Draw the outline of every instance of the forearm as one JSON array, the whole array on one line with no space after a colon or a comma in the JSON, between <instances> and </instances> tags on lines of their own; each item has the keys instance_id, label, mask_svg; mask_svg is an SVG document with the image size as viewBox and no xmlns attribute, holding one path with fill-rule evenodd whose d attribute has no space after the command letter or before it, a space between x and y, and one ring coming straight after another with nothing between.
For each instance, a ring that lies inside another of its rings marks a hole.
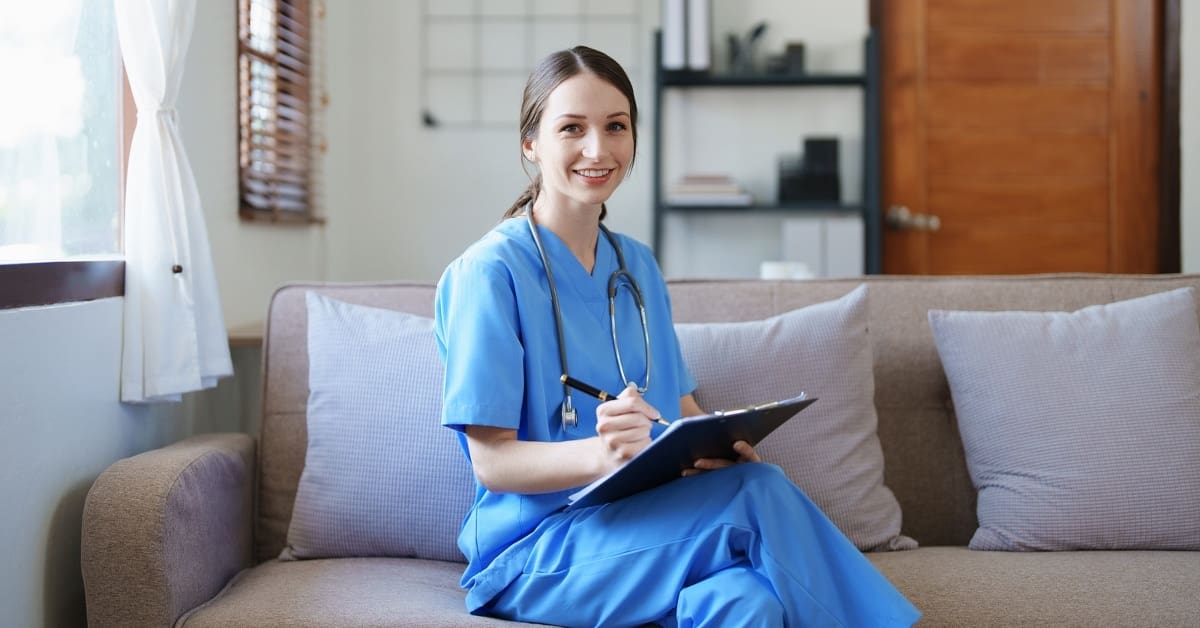
<instances>
[{"instance_id":1,"label":"forearm","mask_svg":"<svg viewBox=\"0 0 1200 628\"><path fill-rule=\"evenodd\" d=\"M536 494L560 491L589 483L607 471L598 437L559 442L538 442L517 440L514 432L495 431L491 428L470 427L468 431L468 443L476 477L488 489L495 492Z\"/></svg>"}]
</instances>

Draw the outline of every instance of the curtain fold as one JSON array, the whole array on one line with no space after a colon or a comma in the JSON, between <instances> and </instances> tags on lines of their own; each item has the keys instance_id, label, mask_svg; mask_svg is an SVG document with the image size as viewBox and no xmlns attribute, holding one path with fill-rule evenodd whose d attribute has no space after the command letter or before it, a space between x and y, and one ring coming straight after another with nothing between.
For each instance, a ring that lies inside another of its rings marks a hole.
<instances>
[{"instance_id":1,"label":"curtain fold","mask_svg":"<svg viewBox=\"0 0 1200 628\"><path fill-rule=\"evenodd\" d=\"M233 374L228 342L199 194L179 131L175 106L196 14L196 0L114 0L118 36L138 115L128 160L124 216L126 264L121 399L127 402L179 401L181 393L213 387L219 378Z\"/></svg>"}]
</instances>

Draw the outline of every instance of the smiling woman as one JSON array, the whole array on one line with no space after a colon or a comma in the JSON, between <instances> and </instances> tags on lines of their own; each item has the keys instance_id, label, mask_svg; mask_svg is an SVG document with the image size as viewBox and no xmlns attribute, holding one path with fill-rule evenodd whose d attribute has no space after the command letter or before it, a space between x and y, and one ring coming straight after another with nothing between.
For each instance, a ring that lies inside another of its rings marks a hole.
<instances>
[{"instance_id":1,"label":"smiling woman","mask_svg":"<svg viewBox=\"0 0 1200 628\"><path fill-rule=\"evenodd\" d=\"M120 189L122 162L122 80L112 4L78 0L57 0L34 3L5 3L0 6L0 82L24 87L0 99L0 309L120 295L123 287L120 254Z\"/></svg>"}]
</instances>

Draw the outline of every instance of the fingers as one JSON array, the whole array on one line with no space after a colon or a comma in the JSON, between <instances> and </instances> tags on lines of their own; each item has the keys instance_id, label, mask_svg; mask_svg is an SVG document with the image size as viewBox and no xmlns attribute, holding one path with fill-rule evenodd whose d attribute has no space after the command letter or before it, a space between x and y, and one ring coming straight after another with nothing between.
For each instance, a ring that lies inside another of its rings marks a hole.
<instances>
[{"instance_id":1,"label":"fingers","mask_svg":"<svg viewBox=\"0 0 1200 628\"><path fill-rule=\"evenodd\" d=\"M754 448L750 444L745 441L736 441L733 446L734 451L740 455L738 462L761 462L761 459Z\"/></svg>"},{"instance_id":2,"label":"fingers","mask_svg":"<svg viewBox=\"0 0 1200 628\"><path fill-rule=\"evenodd\" d=\"M750 462L761 462L761 459L753 447L744 441L736 441L733 446L734 452L740 456L737 461L721 458L702 458L694 460L692 468L686 469L682 472L684 478L708 471L724 468L736 464Z\"/></svg>"}]
</instances>

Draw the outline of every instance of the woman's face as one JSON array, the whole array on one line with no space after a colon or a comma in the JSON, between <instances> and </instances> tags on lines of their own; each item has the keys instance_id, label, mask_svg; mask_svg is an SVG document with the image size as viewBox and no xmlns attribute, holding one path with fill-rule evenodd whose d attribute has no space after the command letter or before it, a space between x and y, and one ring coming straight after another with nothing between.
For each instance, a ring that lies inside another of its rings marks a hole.
<instances>
[{"instance_id":1,"label":"woman's face","mask_svg":"<svg viewBox=\"0 0 1200 628\"><path fill-rule=\"evenodd\" d=\"M538 165L542 174L542 190L538 204L570 211L590 210L599 211L599 206L607 200L624 178L634 152L629 101L616 87L593 74L585 72L563 81L549 94L535 137L522 144L526 157Z\"/></svg>"}]
</instances>

